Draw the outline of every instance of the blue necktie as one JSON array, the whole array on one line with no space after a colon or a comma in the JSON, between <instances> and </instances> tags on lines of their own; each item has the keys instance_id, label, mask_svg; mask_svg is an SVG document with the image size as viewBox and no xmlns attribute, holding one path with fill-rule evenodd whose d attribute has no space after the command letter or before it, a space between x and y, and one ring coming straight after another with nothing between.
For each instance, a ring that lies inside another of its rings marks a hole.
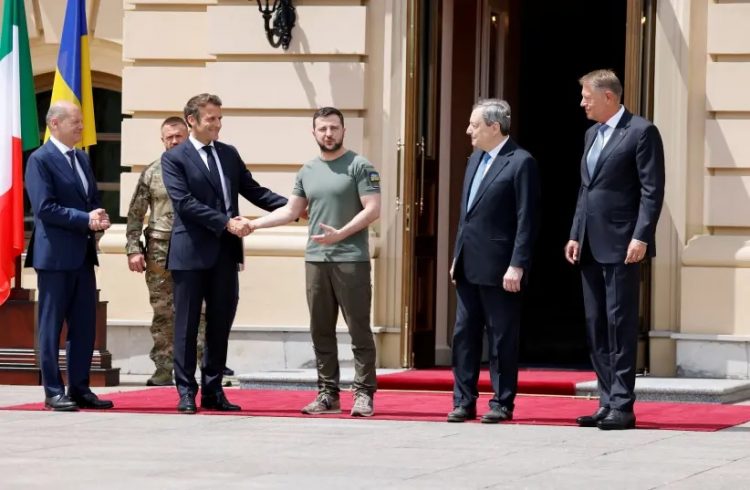
<instances>
[{"instance_id":1,"label":"blue necktie","mask_svg":"<svg viewBox=\"0 0 750 490\"><path fill-rule=\"evenodd\" d=\"M470 209L485 173L490 161L490 153L485 153L478 167L473 179L468 199L467 206L467 210Z\"/></svg>"},{"instance_id":2,"label":"blue necktie","mask_svg":"<svg viewBox=\"0 0 750 490\"><path fill-rule=\"evenodd\" d=\"M604 133L608 127L606 124L602 124L598 129L595 139L591 147L587 157L587 165L589 177L593 176L598 160L604 146Z\"/></svg>"}]
</instances>

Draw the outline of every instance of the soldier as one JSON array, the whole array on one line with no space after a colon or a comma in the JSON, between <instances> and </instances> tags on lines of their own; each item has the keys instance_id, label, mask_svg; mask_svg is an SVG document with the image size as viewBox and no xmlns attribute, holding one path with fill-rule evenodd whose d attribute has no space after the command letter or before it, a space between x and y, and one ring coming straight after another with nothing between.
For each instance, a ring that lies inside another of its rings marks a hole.
<instances>
[{"instance_id":1,"label":"soldier","mask_svg":"<svg viewBox=\"0 0 750 490\"><path fill-rule=\"evenodd\" d=\"M172 386L174 321L173 296L173 283L170 273L165 269L170 236L173 224L173 209L162 179L161 157L153 162L142 172L130 203L127 219L127 250L129 270L141 273L145 271L145 277L154 314L150 330L154 343L149 355L156 367L156 371L147 382L148 386ZM188 130L186 123L180 117L174 116L166 119L161 126L161 139L167 151L187 138ZM205 336L205 318L202 317L199 329L198 344L198 358L202 358L203 345ZM143 232L144 218L150 206L151 210L147 229ZM145 251L141 240L142 232L146 238Z\"/></svg>"}]
</instances>

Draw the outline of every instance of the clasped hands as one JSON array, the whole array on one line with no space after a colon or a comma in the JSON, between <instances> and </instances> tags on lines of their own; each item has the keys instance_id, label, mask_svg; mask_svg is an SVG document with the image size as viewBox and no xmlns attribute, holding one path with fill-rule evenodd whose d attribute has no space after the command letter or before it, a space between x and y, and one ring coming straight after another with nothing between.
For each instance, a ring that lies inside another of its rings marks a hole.
<instances>
[{"instance_id":1,"label":"clasped hands","mask_svg":"<svg viewBox=\"0 0 750 490\"><path fill-rule=\"evenodd\" d=\"M89 229L93 231L103 231L108 229L111 225L110 219L106 211L106 210L99 208L89 212Z\"/></svg>"},{"instance_id":2,"label":"clasped hands","mask_svg":"<svg viewBox=\"0 0 750 490\"><path fill-rule=\"evenodd\" d=\"M237 216L232 218L227 222L226 229L231 233L239 237L244 237L254 232L256 228L252 221L242 216Z\"/></svg>"}]
</instances>

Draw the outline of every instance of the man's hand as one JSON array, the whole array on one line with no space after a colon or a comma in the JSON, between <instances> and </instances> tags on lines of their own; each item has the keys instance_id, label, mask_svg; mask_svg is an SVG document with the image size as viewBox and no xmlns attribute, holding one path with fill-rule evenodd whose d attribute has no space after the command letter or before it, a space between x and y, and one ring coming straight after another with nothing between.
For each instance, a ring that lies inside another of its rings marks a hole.
<instances>
[{"instance_id":1,"label":"man's hand","mask_svg":"<svg viewBox=\"0 0 750 490\"><path fill-rule=\"evenodd\" d=\"M141 273L145 271L146 266L144 254L140 253L134 253L129 255L128 256L128 264L130 271Z\"/></svg>"},{"instance_id":2,"label":"man's hand","mask_svg":"<svg viewBox=\"0 0 750 490\"><path fill-rule=\"evenodd\" d=\"M248 235L254 231L254 227L251 225L251 221L246 218L241 216L238 216L233 218L228 221L226 227L229 232L235 235L240 237L244 237Z\"/></svg>"},{"instance_id":3,"label":"man's hand","mask_svg":"<svg viewBox=\"0 0 750 490\"><path fill-rule=\"evenodd\" d=\"M324 245L330 245L336 243L341 240L340 234L339 230L332 227L328 225L322 223L318 226L323 230L323 234L312 235L310 238L317 243Z\"/></svg>"},{"instance_id":4,"label":"man's hand","mask_svg":"<svg viewBox=\"0 0 750 490\"><path fill-rule=\"evenodd\" d=\"M96 231L103 231L109 228L111 224L109 217L105 210L101 208L99 208L90 212L89 213L89 229Z\"/></svg>"},{"instance_id":5,"label":"man's hand","mask_svg":"<svg viewBox=\"0 0 750 490\"><path fill-rule=\"evenodd\" d=\"M647 251L647 244L639 240L632 239L629 244L625 260L625 264L638 263L644 259Z\"/></svg>"},{"instance_id":6,"label":"man's hand","mask_svg":"<svg viewBox=\"0 0 750 490\"><path fill-rule=\"evenodd\" d=\"M566 245L564 251L566 260L570 263L574 265L579 261L580 257L580 247L579 242L574 240L569 240Z\"/></svg>"},{"instance_id":7,"label":"man's hand","mask_svg":"<svg viewBox=\"0 0 750 490\"><path fill-rule=\"evenodd\" d=\"M506 291L511 292L519 292L521 289L521 281L524 272L522 268L518 267L511 266L510 265L503 278L503 287Z\"/></svg>"},{"instance_id":8,"label":"man's hand","mask_svg":"<svg viewBox=\"0 0 750 490\"><path fill-rule=\"evenodd\" d=\"M454 278L455 264L455 258L452 262L449 272L451 282L454 286L456 285L455 276Z\"/></svg>"}]
</instances>

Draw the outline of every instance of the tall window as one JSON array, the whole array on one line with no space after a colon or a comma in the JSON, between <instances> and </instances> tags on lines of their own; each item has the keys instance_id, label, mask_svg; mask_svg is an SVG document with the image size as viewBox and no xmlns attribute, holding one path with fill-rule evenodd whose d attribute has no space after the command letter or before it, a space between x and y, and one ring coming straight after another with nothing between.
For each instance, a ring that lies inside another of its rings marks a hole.
<instances>
[{"instance_id":1,"label":"tall window","mask_svg":"<svg viewBox=\"0 0 750 490\"><path fill-rule=\"evenodd\" d=\"M119 78L95 72L92 76L93 80L93 96L95 119L97 134L97 144L88 149L94 173L100 193L101 204L107 211L113 223L125 223L125 218L119 216L121 159L121 122L123 117L121 109L121 83ZM35 78L37 93L37 106L40 134L43 139L46 124L45 117L50 105L53 74L46 74ZM32 224L30 206L26 200L26 228L30 231Z\"/></svg>"}]
</instances>

